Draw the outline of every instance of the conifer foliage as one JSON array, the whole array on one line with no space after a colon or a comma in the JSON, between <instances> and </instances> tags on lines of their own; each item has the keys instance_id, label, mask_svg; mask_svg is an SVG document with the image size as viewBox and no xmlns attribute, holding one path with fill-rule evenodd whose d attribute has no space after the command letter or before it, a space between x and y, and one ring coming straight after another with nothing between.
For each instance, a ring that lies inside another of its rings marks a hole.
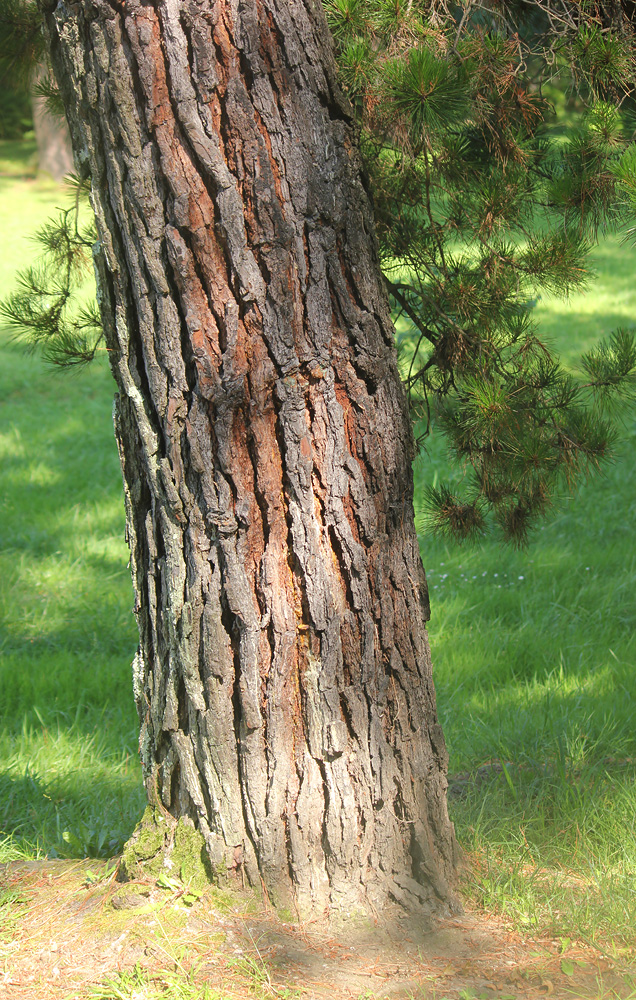
<instances>
[{"instance_id":1,"label":"conifer foliage","mask_svg":"<svg viewBox=\"0 0 636 1000\"><path fill-rule=\"evenodd\" d=\"M634 77L634 38L629 14L594 4L540 2L448 5L402 0L325 0L327 14L337 46L342 78L360 122L361 145L374 199L380 255L392 300L409 325L401 340L405 376L414 410L446 434L453 453L466 470L462 495L445 485L427 491L427 516L430 527L460 539L482 532L493 518L508 541L524 544L530 527L562 489L608 456L614 435L613 408L634 395L636 351L631 333L618 330L581 361L579 375L566 371L543 341L533 319L533 306L542 291L566 295L589 280L587 256L600 230L619 223L628 205L636 205L634 120L629 113ZM576 93L580 113L563 129L547 96L559 87Z\"/></svg>"},{"instance_id":2,"label":"conifer foliage","mask_svg":"<svg viewBox=\"0 0 636 1000\"><path fill-rule=\"evenodd\" d=\"M72 175L66 182L73 195L72 207L59 210L58 216L51 219L35 233L34 238L40 252L38 262L19 274L17 288L1 305L2 314L28 347L39 350L46 361L58 367L71 368L91 362L103 342L103 333L98 306L95 301L81 302L81 290L92 262L92 249L98 237L91 211L86 204L89 185Z\"/></svg>"},{"instance_id":3,"label":"conifer foliage","mask_svg":"<svg viewBox=\"0 0 636 1000\"><path fill-rule=\"evenodd\" d=\"M424 0L324 0L345 87L359 123L361 149L375 206L379 253L393 305L408 327L399 339L405 380L415 415L444 433L465 474L462 493L444 485L427 491L427 520L431 528L460 539L479 534L494 520L507 540L523 545L532 526L559 493L611 454L616 409L636 393L636 347L631 333L619 330L582 359L578 374L565 370L541 338L532 315L537 296L546 291L565 295L590 279L587 255L601 229L625 224L636 208L636 121L630 113L635 77L634 35L630 9L611 3L529 0L491 4L472 1L452 5ZM73 308L74 292L96 236L91 227L78 224L84 184L76 182L73 206L37 234L44 253L39 264L20 276L20 287L1 307L12 326L56 365L74 365L90 361L102 342L97 307ZM28 15L30 43L22 46L23 61L39 48L33 41L36 6L29 0L0 0L0 14L10 39ZM563 130L548 97L562 88L577 94L579 113Z\"/></svg>"}]
</instances>

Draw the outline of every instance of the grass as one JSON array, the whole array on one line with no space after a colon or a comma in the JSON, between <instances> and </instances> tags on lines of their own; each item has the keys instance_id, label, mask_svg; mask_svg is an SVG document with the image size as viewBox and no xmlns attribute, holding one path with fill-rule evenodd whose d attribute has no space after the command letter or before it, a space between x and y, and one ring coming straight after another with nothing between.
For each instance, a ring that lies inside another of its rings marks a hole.
<instances>
[{"instance_id":1,"label":"grass","mask_svg":"<svg viewBox=\"0 0 636 1000\"><path fill-rule=\"evenodd\" d=\"M633 533L636 491L635 428L628 425L615 464L561 506L524 553L503 549L495 539L462 551L425 537L421 542L432 598L431 638L440 715L449 746L453 782L449 808L470 864L465 889L473 904L507 916L516 927L597 942L616 956L633 943L636 924L636 671L636 550ZM25 855L108 856L120 848L141 812L143 798L136 750L137 722L131 697L130 664L136 643L125 543L119 471L110 418L113 387L103 360L78 377L51 373L3 334L0 343L0 451L3 473L0 525L0 683L3 693L0 747L0 861ZM610 240L597 253L598 283L568 304L545 298L536 312L568 359L636 312L632 254ZM26 238L63 199L51 182L29 178L28 153L0 143L0 224L6 236L0 252L0 295L10 290L13 271L28 262L33 249ZM442 445L434 439L415 467L418 487L449 472ZM127 995L121 982L107 996Z\"/></svg>"},{"instance_id":2,"label":"grass","mask_svg":"<svg viewBox=\"0 0 636 1000\"><path fill-rule=\"evenodd\" d=\"M195 981L186 970L177 966L176 972L154 975L136 964L133 969L125 970L105 979L101 985L90 992L91 1000L136 1000L143 997L143 1000L231 1000L226 991L221 991Z\"/></svg>"},{"instance_id":3,"label":"grass","mask_svg":"<svg viewBox=\"0 0 636 1000\"><path fill-rule=\"evenodd\" d=\"M0 685L3 694L0 745L0 861L27 855L76 856L113 854L130 834L142 807L137 747L137 721L130 693L130 663L136 644L124 532L120 474L111 423L113 384L104 359L82 375L70 376L48 371L5 333L0 341L0 458L3 484L0 501ZM11 289L14 271L30 262L34 251L29 236L67 197L53 181L28 178L29 144L0 143L0 228L4 235L0 258L0 294Z\"/></svg>"},{"instance_id":4,"label":"grass","mask_svg":"<svg viewBox=\"0 0 636 1000\"><path fill-rule=\"evenodd\" d=\"M451 794L451 811L460 841L475 863L469 894L486 909L508 913L517 927L633 944L636 933L636 671L636 547L633 540L636 505L635 422L628 419L614 463L561 504L524 552L503 548L495 538L462 550L427 537L421 543L431 594L432 614L430 634L440 715L449 746L451 774L467 773ZM588 292L567 302L545 298L536 316L568 364L614 327L636 321L636 294L633 284L634 254L612 238L595 252L597 279ZM416 488L453 475L442 442L434 438L416 464Z\"/></svg>"}]
</instances>

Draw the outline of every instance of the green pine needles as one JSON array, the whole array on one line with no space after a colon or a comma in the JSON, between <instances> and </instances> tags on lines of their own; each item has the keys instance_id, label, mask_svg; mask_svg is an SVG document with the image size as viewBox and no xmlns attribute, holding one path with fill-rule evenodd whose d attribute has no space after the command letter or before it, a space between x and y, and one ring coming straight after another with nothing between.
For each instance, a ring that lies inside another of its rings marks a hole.
<instances>
[{"instance_id":1,"label":"green pine needles","mask_svg":"<svg viewBox=\"0 0 636 1000\"><path fill-rule=\"evenodd\" d=\"M97 235L91 211L87 204L90 182L69 176L70 207L63 209L33 236L39 251L39 258L35 264L19 274L17 289L0 304L0 314L28 348L40 351L46 360L59 367L74 367L90 362L104 341L99 310L95 302L85 302L81 292L92 264L92 251ZM26 93L30 90L46 99L49 113L63 115L64 111L58 90L49 73L41 10L36 0L0 0L0 85L18 85ZM90 221L82 224L81 219L87 214Z\"/></svg>"},{"instance_id":2,"label":"green pine needles","mask_svg":"<svg viewBox=\"0 0 636 1000\"><path fill-rule=\"evenodd\" d=\"M390 294L407 330L398 337L404 374L415 416L424 417L425 435L433 428L442 431L465 474L461 491L444 484L426 491L425 518L428 528L457 539L474 538L495 521L507 542L524 545L530 529L557 497L611 455L617 409L636 395L636 348L632 333L619 330L581 360L579 374L566 371L539 336L532 310L542 292L566 295L590 280L588 256L600 230L621 224L636 208L635 120L630 113L635 64L633 30L628 18L585 4L552 5L550 0L487 6L470 2L456 7L411 0L325 0L341 66L341 78L359 118L362 151L374 198L380 257ZM576 106L565 131L544 91L562 97L567 88Z\"/></svg>"},{"instance_id":3,"label":"green pine needles","mask_svg":"<svg viewBox=\"0 0 636 1000\"><path fill-rule=\"evenodd\" d=\"M45 360L58 367L70 368L89 363L103 343L103 331L97 303L93 300L82 305L80 291L92 262L92 249L97 239L94 220L80 227L80 212L89 190L85 181L72 177L67 180L74 194L73 205L48 221L33 237L41 251L38 263L19 273L18 288L0 306L0 312L19 338L31 349L40 351Z\"/></svg>"}]
</instances>

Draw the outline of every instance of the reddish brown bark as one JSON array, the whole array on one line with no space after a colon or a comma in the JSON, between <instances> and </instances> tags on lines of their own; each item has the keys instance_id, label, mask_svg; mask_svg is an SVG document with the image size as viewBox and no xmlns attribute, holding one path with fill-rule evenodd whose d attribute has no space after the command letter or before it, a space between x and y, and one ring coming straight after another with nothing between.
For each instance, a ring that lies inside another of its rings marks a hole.
<instances>
[{"instance_id":1,"label":"reddish brown bark","mask_svg":"<svg viewBox=\"0 0 636 1000\"><path fill-rule=\"evenodd\" d=\"M140 745L148 796L166 815L188 817L203 834L215 874L234 871L300 910L382 905L390 899L435 910L455 904L449 885L456 850L445 802L447 756L436 712L425 623L429 604L413 521L412 434L396 363L393 333L374 248L373 223L356 152L352 122L339 92L322 10L311 0L90 1L57 7L47 16L54 63L67 104L78 166L90 173L100 240L96 258L105 328L118 390L117 417L140 640L133 676L142 729Z\"/></svg>"}]
</instances>

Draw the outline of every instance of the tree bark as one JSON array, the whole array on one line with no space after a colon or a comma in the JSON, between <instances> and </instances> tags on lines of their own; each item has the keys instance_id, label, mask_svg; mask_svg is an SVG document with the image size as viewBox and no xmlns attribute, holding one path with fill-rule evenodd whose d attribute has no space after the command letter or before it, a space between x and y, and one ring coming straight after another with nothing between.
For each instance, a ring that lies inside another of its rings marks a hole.
<instances>
[{"instance_id":1,"label":"tree bark","mask_svg":"<svg viewBox=\"0 0 636 1000\"><path fill-rule=\"evenodd\" d=\"M435 912L457 905L450 884L457 850L445 803L447 754L436 710L427 633L428 596L414 528L411 425L397 369L393 332L375 251L373 224L349 111L339 91L322 7L311 0L89 0L58 5L46 15L53 62L68 111L77 166L90 176L100 240L96 253L99 292L112 368L118 385L116 412L140 642L134 665L134 690L141 722L140 752L149 800L166 820L188 817L203 836L214 874L233 873L300 912L379 907L391 899Z\"/></svg>"}]
</instances>

